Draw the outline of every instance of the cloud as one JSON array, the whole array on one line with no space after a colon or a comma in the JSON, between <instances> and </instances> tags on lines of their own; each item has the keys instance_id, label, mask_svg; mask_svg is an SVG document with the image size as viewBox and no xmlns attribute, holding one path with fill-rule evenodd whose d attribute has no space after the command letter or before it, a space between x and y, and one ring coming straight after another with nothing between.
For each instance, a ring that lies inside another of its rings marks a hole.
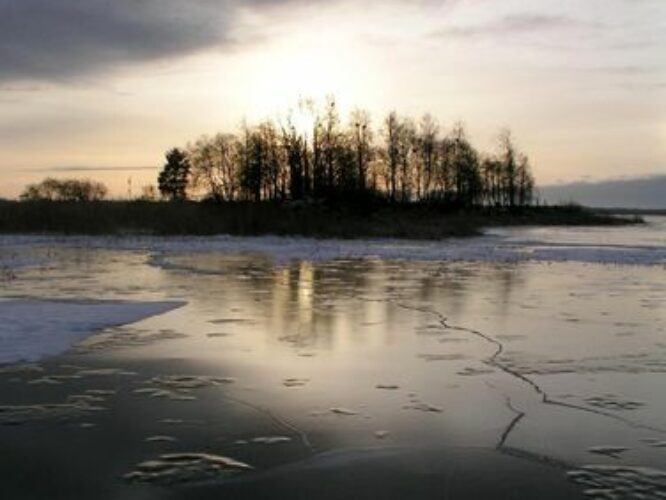
<instances>
[{"instance_id":1,"label":"cloud","mask_svg":"<svg viewBox=\"0 0 666 500\"><path fill-rule=\"evenodd\" d=\"M69 173L92 172L120 172L149 171L154 171L158 168L154 166L125 166L105 167L83 166L56 166L52 167L48 167L34 168L21 170L21 172L38 173Z\"/></svg>"},{"instance_id":2,"label":"cloud","mask_svg":"<svg viewBox=\"0 0 666 500\"><path fill-rule=\"evenodd\" d=\"M624 176L618 178L606 180L584 181L555 185L545 186L541 189L542 195L548 202L553 203L565 202L573 200L588 206L599 207L624 207L650 209L666 209L666 202L663 195L666 189L666 175L660 174L655 174L638 177Z\"/></svg>"},{"instance_id":3,"label":"cloud","mask_svg":"<svg viewBox=\"0 0 666 500\"><path fill-rule=\"evenodd\" d=\"M174 58L212 48L228 49L244 41L238 38L243 24L243 14L249 11L262 14L269 20L277 8L317 8L333 4L353 4L351 0L0 0L0 83L22 81L69 81L84 75L94 75L131 64ZM564 27L576 23L571 18L533 13L516 13L485 24L464 26L452 25L444 27L433 36L463 38L532 32ZM439 5L454 5L464 0L365 0L370 2L403 5L407 3L427 8Z\"/></svg>"},{"instance_id":4,"label":"cloud","mask_svg":"<svg viewBox=\"0 0 666 500\"><path fill-rule=\"evenodd\" d=\"M528 13L522 13L520 14L510 14L496 20L482 24L463 26L448 26L441 29L434 33L433 36L439 38L476 38L490 36L507 36L519 34L528 34L578 26L580 22L565 16Z\"/></svg>"},{"instance_id":5,"label":"cloud","mask_svg":"<svg viewBox=\"0 0 666 500\"><path fill-rule=\"evenodd\" d=\"M298 2L295 0L0 0L0 81L33 80L66 80L75 76L107 70L118 65L154 60L187 54L210 47L233 44L232 30L242 8L265 8Z\"/></svg>"}]
</instances>

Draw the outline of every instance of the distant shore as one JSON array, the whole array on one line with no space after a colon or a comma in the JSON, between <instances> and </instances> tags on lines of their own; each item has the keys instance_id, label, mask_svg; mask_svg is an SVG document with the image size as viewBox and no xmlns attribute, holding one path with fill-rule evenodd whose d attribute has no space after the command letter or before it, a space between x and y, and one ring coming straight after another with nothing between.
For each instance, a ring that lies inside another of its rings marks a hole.
<instances>
[{"instance_id":1,"label":"distant shore","mask_svg":"<svg viewBox=\"0 0 666 500\"><path fill-rule=\"evenodd\" d=\"M619 216L604 211L588 209L573 205L523 208L514 210L484 208L462 209L423 204L388 204L340 206L320 203L262 203L240 202L227 203L116 201L82 202L32 202L0 201L0 233L45 233L91 235L204 235L225 234L243 236L259 235L302 236L321 238L395 238L436 240L449 237L478 235L487 227L510 226L606 226L642 223L642 218L627 213Z\"/></svg>"}]
</instances>

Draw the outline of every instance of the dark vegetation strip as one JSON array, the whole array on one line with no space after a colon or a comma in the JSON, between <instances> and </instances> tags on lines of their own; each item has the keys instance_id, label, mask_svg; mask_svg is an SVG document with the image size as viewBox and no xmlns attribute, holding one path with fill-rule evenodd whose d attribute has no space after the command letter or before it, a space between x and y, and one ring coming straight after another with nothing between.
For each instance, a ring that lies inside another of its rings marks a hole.
<instances>
[{"instance_id":1,"label":"dark vegetation strip","mask_svg":"<svg viewBox=\"0 0 666 500\"><path fill-rule=\"evenodd\" d=\"M405 204L382 202L350 204L292 202L288 203L258 202L230 202L216 203L194 202L98 201L92 202L0 201L0 233L42 233L108 235L203 235L224 234L244 236L255 235L293 235L323 238L393 238L438 239L454 236L466 236L478 234L485 227L508 225L612 225L625 224L635 220L597 213L575 206L549 207L525 207L513 210L480 208L474 209L463 209L420 203Z\"/></svg>"}]
</instances>

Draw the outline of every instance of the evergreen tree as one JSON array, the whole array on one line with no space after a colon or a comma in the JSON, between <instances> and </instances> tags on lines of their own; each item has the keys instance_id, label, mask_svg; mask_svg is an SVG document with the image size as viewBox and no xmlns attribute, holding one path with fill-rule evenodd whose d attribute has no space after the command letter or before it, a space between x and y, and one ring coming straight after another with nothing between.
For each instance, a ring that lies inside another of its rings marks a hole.
<instances>
[{"instance_id":1,"label":"evergreen tree","mask_svg":"<svg viewBox=\"0 0 666 500\"><path fill-rule=\"evenodd\" d=\"M187 199L187 186L189 181L190 169L190 164L185 153L181 150L177 148L173 148L165 154L167 162L158 177L158 188L163 197L172 200L183 200Z\"/></svg>"}]
</instances>

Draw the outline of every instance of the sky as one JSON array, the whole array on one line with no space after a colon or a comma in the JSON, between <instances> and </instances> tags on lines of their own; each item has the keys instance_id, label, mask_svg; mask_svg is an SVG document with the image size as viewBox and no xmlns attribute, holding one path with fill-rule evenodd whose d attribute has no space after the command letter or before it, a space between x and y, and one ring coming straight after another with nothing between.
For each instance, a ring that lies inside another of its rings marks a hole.
<instances>
[{"instance_id":1,"label":"sky","mask_svg":"<svg viewBox=\"0 0 666 500\"><path fill-rule=\"evenodd\" d=\"M303 96L320 100L333 93L343 112L359 106L370 111L376 128L390 110L417 117L429 111L444 130L463 120L474 144L492 153L500 128L510 127L520 149L530 157L538 185L666 174L666 0L310 0L0 0L0 197L16 197L25 185L47 176L95 178L109 184L114 196L126 196L130 177L134 194L154 182L167 148L185 145L200 135L234 130L241 122L283 117Z\"/></svg>"}]
</instances>

